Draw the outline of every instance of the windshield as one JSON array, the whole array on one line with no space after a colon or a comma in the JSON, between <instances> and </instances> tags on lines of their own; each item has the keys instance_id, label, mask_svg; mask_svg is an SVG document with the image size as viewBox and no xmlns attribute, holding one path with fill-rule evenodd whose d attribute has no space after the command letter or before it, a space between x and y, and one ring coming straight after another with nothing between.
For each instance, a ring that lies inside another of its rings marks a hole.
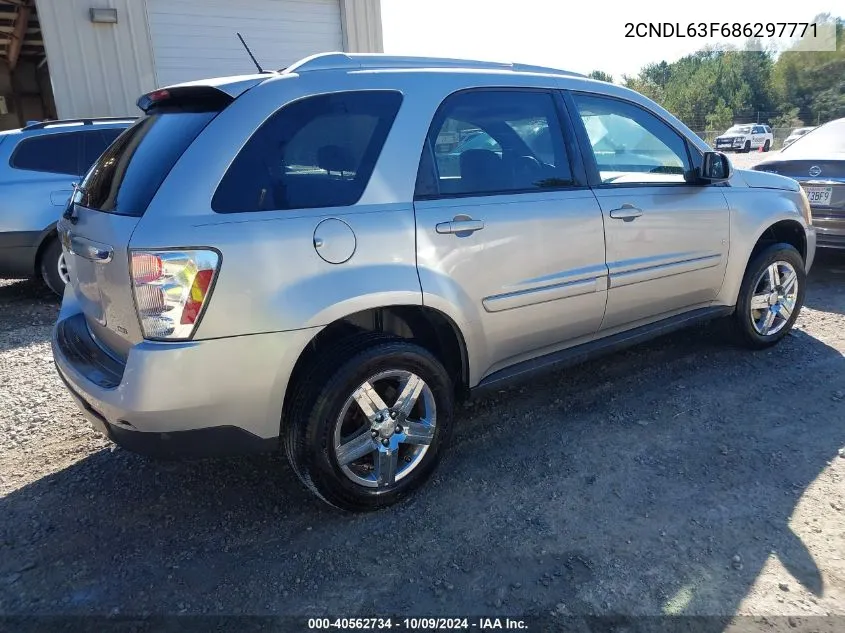
<instances>
[{"instance_id":1,"label":"windshield","mask_svg":"<svg viewBox=\"0 0 845 633\"><path fill-rule=\"evenodd\" d=\"M751 130L751 126L732 126L726 133L733 133L748 134Z\"/></svg>"},{"instance_id":2,"label":"windshield","mask_svg":"<svg viewBox=\"0 0 845 633\"><path fill-rule=\"evenodd\" d=\"M793 154L816 154L820 155L834 153L845 153L845 119L839 119L809 131L784 149L782 153L789 152Z\"/></svg>"}]
</instances>

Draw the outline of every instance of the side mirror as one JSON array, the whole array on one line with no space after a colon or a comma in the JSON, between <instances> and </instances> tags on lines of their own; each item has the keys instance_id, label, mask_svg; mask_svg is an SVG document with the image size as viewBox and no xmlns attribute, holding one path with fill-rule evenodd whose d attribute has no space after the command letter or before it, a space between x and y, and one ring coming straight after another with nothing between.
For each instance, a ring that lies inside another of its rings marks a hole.
<instances>
[{"instance_id":1,"label":"side mirror","mask_svg":"<svg viewBox=\"0 0 845 633\"><path fill-rule=\"evenodd\" d=\"M732 166L727 156L723 153L715 151L704 152L699 179L709 184L715 183L724 182L730 179L733 173Z\"/></svg>"}]
</instances>

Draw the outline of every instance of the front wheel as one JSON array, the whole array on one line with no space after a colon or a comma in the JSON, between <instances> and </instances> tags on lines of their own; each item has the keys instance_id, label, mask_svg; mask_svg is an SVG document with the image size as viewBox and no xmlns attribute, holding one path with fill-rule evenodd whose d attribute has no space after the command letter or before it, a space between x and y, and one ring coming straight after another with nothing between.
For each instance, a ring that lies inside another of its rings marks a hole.
<instances>
[{"instance_id":1,"label":"front wheel","mask_svg":"<svg viewBox=\"0 0 845 633\"><path fill-rule=\"evenodd\" d=\"M324 368L315 370L303 385L303 394L291 409L285 436L286 450L294 470L304 484L329 504L350 511L372 510L394 503L424 483L434 471L451 431L454 391L450 378L441 363L426 349L402 339L383 338L356 349L354 345L340 355L327 353Z\"/></svg>"},{"instance_id":2,"label":"front wheel","mask_svg":"<svg viewBox=\"0 0 845 633\"><path fill-rule=\"evenodd\" d=\"M754 349L766 348L779 342L792 328L803 304L805 289L805 275L804 262L799 252L792 245L781 243L770 246L758 254L749 264L744 277L734 315L736 330L745 345Z\"/></svg>"},{"instance_id":3,"label":"front wheel","mask_svg":"<svg viewBox=\"0 0 845 633\"><path fill-rule=\"evenodd\" d=\"M746 141L745 143L742 151L745 153L749 153L751 149L751 143L750 141Z\"/></svg>"}]
</instances>

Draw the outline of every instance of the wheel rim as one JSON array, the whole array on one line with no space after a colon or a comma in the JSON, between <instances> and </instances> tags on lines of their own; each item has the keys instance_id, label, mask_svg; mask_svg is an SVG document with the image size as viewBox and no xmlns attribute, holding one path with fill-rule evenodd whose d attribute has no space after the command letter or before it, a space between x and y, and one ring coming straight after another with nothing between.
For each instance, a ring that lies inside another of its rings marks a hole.
<instances>
[{"instance_id":1,"label":"wheel rim","mask_svg":"<svg viewBox=\"0 0 845 633\"><path fill-rule=\"evenodd\" d=\"M61 253L57 261L57 266L58 274L63 283L67 284L69 281L69 272L64 253Z\"/></svg>"},{"instance_id":2,"label":"wheel rim","mask_svg":"<svg viewBox=\"0 0 845 633\"><path fill-rule=\"evenodd\" d=\"M356 484L371 488L387 488L409 475L419 466L429 449L434 436L436 421L436 406L433 393L424 380L414 373L403 370L390 370L374 375L356 388L346 401L335 423L333 448L335 457L343 473Z\"/></svg>"},{"instance_id":3,"label":"wheel rim","mask_svg":"<svg viewBox=\"0 0 845 633\"><path fill-rule=\"evenodd\" d=\"M799 287L796 270L789 262L778 261L769 265L760 275L755 283L750 308L750 318L755 331L762 336L771 336L778 333L785 327L794 312L797 301Z\"/></svg>"}]
</instances>

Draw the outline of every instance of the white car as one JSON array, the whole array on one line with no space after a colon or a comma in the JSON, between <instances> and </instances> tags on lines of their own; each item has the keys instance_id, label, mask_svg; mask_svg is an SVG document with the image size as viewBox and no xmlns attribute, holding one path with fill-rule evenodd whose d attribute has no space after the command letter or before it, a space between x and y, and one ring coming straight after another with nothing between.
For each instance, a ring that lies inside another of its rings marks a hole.
<instances>
[{"instance_id":1,"label":"white car","mask_svg":"<svg viewBox=\"0 0 845 633\"><path fill-rule=\"evenodd\" d=\"M802 127L794 129L790 134L783 142L783 148L785 148L815 128L811 126L809 127Z\"/></svg>"},{"instance_id":2,"label":"white car","mask_svg":"<svg viewBox=\"0 0 845 633\"><path fill-rule=\"evenodd\" d=\"M773 134L771 129L768 125L756 124L740 124L733 126L723 134L719 136L715 139L715 149L722 151L740 151L747 152L753 149L761 149L765 152L769 151L773 143Z\"/></svg>"}]
</instances>

